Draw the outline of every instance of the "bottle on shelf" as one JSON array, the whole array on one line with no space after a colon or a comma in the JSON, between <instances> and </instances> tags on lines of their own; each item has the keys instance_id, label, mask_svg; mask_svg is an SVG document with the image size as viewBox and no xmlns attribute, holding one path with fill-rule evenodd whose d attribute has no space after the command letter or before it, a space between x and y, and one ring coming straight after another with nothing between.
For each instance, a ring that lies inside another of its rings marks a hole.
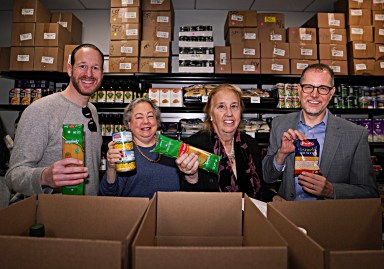
<instances>
[{"instance_id":1,"label":"bottle on shelf","mask_svg":"<svg viewBox=\"0 0 384 269\"><path fill-rule=\"evenodd\" d=\"M107 94L106 89L106 85L103 83L97 92L97 102L100 103L106 103Z\"/></svg>"},{"instance_id":2,"label":"bottle on shelf","mask_svg":"<svg viewBox=\"0 0 384 269\"><path fill-rule=\"evenodd\" d=\"M107 89L107 94L106 103L115 103L115 86L116 86L114 82L115 81L111 81L108 88Z\"/></svg>"},{"instance_id":3,"label":"bottle on shelf","mask_svg":"<svg viewBox=\"0 0 384 269\"><path fill-rule=\"evenodd\" d=\"M133 97L133 93L131 88L130 83L126 82L128 83L124 83L124 101L122 101L126 104L130 103L132 101Z\"/></svg>"},{"instance_id":4,"label":"bottle on shelf","mask_svg":"<svg viewBox=\"0 0 384 269\"><path fill-rule=\"evenodd\" d=\"M115 103L120 104L122 104L124 101L124 93L122 85L122 81L119 81L119 82L115 91Z\"/></svg>"}]
</instances>

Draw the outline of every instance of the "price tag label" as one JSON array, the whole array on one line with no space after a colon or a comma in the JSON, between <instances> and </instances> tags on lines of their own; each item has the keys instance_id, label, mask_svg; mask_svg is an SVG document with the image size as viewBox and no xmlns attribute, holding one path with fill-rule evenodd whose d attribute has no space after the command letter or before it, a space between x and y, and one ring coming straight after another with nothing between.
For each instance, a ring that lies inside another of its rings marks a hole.
<instances>
[{"instance_id":1,"label":"price tag label","mask_svg":"<svg viewBox=\"0 0 384 269\"><path fill-rule=\"evenodd\" d=\"M208 101L208 95L203 95L202 98L202 103L207 103Z\"/></svg>"},{"instance_id":2,"label":"price tag label","mask_svg":"<svg viewBox=\"0 0 384 269\"><path fill-rule=\"evenodd\" d=\"M252 96L251 99L251 103L260 103L261 101L260 97L258 96Z\"/></svg>"}]
</instances>

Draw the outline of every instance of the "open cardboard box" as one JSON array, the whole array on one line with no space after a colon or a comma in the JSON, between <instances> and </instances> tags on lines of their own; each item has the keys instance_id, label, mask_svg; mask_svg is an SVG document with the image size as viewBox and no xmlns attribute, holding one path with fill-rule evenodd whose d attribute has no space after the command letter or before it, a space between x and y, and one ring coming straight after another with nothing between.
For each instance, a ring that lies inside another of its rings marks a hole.
<instances>
[{"instance_id":1,"label":"open cardboard box","mask_svg":"<svg viewBox=\"0 0 384 269\"><path fill-rule=\"evenodd\" d=\"M142 269L165 268L169 269L178 268L188 269L223 268L229 269L256 268L287 268L287 244L247 196L244 200L244 214L242 210L242 193L227 193L159 192L152 200L132 245L133 268Z\"/></svg>"},{"instance_id":2,"label":"open cardboard box","mask_svg":"<svg viewBox=\"0 0 384 269\"><path fill-rule=\"evenodd\" d=\"M288 243L289 249L289 268L300 269L304 268L317 269L340 269L383 268L384 262L384 251L381 247L381 228L382 216L380 199L355 199L353 200L300 201L288 202L274 202L268 204L267 213L268 218ZM307 234L303 233L298 227L305 229Z\"/></svg>"},{"instance_id":3,"label":"open cardboard box","mask_svg":"<svg viewBox=\"0 0 384 269\"><path fill-rule=\"evenodd\" d=\"M17 268L75 268L90 269L101 268L116 269L127 268L130 263L129 257L130 245L149 202L147 198L127 198L53 195L38 195L27 199L0 210L0 267L10 269ZM28 237L29 227L36 223L43 223L45 227L45 238Z\"/></svg>"}]
</instances>

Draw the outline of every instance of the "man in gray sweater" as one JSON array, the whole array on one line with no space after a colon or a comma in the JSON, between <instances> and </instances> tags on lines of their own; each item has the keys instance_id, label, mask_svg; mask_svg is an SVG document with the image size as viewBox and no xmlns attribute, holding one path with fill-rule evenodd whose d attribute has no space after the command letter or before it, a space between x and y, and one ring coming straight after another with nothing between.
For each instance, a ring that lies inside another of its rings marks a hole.
<instances>
[{"instance_id":1,"label":"man in gray sweater","mask_svg":"<svg viewBox=\"0 0 384 269\"><path fill-rule=\"evenodd\" d=\"M67 72L70 78L69 84L65 90L45 97L34 102L26 108L20 119L16 133L14 147L11 155L9 168L6 175L7 186L16 192L29 196L35 194L58 192L62 186L76 185L85 181L85 195L97 195L99 187L99 176L98 171L102 141L96 108L89 101L89 96L98 89L103 79L103 54L96 46L89 44L83 44L74 49L71 55L71 61L68 65ZM85 164L74 158L62 158L62 124L84 124L85 148Z\"/></svg>"}]
</instances>

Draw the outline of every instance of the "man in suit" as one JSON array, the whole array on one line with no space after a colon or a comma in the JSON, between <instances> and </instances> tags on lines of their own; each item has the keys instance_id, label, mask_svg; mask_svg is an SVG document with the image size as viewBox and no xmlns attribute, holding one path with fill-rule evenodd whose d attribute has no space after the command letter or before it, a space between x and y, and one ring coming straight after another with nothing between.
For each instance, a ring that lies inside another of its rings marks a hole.
<instances>
[{"instance_id":1,"label":"man in suit","mask_svg":"<svg viewBox=\"0 0 384 269\"><path fill-rule=\"evenodd\" d=\"M273 120L267 154L263 160L263 172L264 180L268 183L272 183L282 178L278 195L274 196L274 200L304 200L327 199L370 198L379 196L374 173L371 161L366 129L331 114L327 107L335 91L334 82L334 72L325 64L313 64L303 70L298 88L302 108L301 112L295 112L277 117ZM298 177L294 177L294 163L295 147L294 143L296 139L302 140L317 138L320 145L319 157L320 169L320 174L302 172Z\"/></svg>"}]
</instances>

